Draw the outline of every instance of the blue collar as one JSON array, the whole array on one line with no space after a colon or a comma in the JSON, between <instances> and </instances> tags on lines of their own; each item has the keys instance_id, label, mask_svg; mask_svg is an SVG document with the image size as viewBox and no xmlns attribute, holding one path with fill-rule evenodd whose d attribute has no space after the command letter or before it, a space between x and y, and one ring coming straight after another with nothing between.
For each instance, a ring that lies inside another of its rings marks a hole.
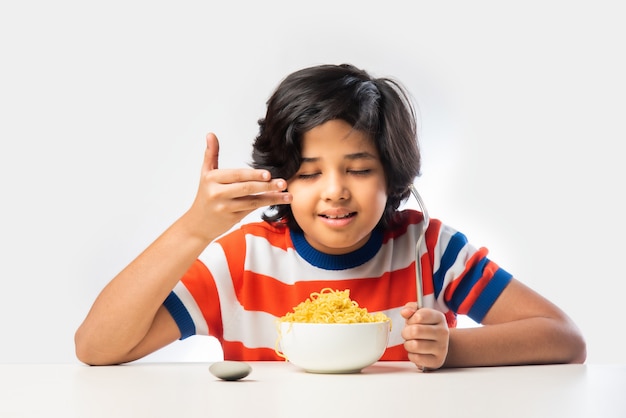
<instances>
[{"instance_id":1,"label":"blue collar","mask_svg":"<svg viewBox=\"0 0 626 418\"><path fill-rule=\"evenodd\" d=\"M375 228L367 242L360 248L352 252L339 255L334 255L323 253L313 248L305 239L303 232L299 231L290 230L290 235L296 251L301 257L314 266L327 270L343 270L353 268L361 265L372 259L382 246L383 238L383 233L379 228Z\"/></svg>"}]
</instances>

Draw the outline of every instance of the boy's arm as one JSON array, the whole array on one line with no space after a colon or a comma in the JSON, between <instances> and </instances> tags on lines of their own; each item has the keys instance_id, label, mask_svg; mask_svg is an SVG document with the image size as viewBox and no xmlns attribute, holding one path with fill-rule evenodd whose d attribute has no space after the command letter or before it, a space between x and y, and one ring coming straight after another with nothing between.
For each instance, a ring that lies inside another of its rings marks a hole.
<instances>
[{"instance_id":1,"label":"boy's arm","mask_svg":"<svg viewBox=\"0 0 626 418\"><path fill-rule=\"evenodd\" d=\"M214 134L208 134L199 188L191 208L121 272L103 289L75 335L76 354L79 359L88 364L115 364L139 358L179 338L180 333L172 318L162 304L172 289L210 242L216 238L258 207L289 203L292 195L282 191L287 187L284 179L271 179L266 170L242 169L219 170L218 165L219 144Z\"/></svg>"},{"instance_id":2,"label":"boy's arm","mask_svg":"<svg viewBox=\"0 0 626 418\"><path fill-rule=\"evenodd\" d=\"M474 328L450 329L448 354L444 366L453 367L512 365L558 363L583 363L586 358L586 345L583 337L578 328L564 312L552 303L517 280L512 280L496 301L482 321L483 326Z\"/></svg>"},{"instance_id":3,"label":"boy's arm","mask_svg":"<svg viewBox=\"0 0 626 418\"><path fill-rule=\"evenodd\" d=\"M586 344L579 330L569 317L553 304L514 278L507 286L483 319L481 327L457 329L448 329L444 314L433 309L425 308L417 310L415 303L408 304L401 312L407 323L402 332L409 359L421 368L434 369L442 367L468 367L560 363L584 363L586 356Z\"/></svg>"},{"instance_id":4,"label":"boy's arm","mask_svg":"<svg viewBox=\"0 0 626 418\"><path fill-rule=\"evenodd\" d=\"M80 360L91 365L102 365L119 364L137 360L179 339L180 333L178 326L170 314L164 306L160 306L157 312L148 331L140 342L130 350L124 354L120 354L108 351L109 345L104 345L101 347L93 347L89 353L82 353L78 351L79 346L77 343L77 354Z\"/></svg>"},{"instance_id":5,"label":"boy's arm","mask_svg":"<svg viewBox=\"0 0 626 418\"><path fill-rule=\"evenodd\" d=\"M80 361L93 365L116 364L139 358L179 338L180 333L173 319L162 305L167 296L208 243L203 239L195 238L186 232L188 220L183 216L111 281L100 293L84 321L75 334L76 355Z\"/></svg>"}]
</instances>

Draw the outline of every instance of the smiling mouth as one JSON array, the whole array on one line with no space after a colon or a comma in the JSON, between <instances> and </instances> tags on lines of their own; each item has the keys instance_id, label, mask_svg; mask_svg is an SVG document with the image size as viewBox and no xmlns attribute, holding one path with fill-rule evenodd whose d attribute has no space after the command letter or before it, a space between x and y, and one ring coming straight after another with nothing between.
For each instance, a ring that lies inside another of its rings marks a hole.
<instances>
[{"instance_id":1,"label":"smiling mouth","mask_svg":"<svg viewBox=\"0 0 626 418\"><path fill-rule=\"evenodd\" d=\"M323 215L325 214L318 215L321 217L328 219L344 219L354 217L356 214L356 212L353 212L342 215Z\"/></svg>"}]
</instances>

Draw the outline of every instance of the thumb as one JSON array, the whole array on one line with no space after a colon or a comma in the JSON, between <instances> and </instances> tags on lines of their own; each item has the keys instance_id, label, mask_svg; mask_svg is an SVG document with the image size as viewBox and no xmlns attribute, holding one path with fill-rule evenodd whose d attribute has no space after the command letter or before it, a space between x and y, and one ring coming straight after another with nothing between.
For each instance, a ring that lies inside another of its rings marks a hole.
<instances>
[{"instance_id":1,"label":"thumb","mask_svg":"<svg viewBox=\"0 0 626 418\"><path fill-rule=\"evenodd\" d=\"M206 136L206 148L204 156L203 171L210 171L218 168L219 146L219 141L214 133L208 133Z\"/></svg>"}]
</instances>

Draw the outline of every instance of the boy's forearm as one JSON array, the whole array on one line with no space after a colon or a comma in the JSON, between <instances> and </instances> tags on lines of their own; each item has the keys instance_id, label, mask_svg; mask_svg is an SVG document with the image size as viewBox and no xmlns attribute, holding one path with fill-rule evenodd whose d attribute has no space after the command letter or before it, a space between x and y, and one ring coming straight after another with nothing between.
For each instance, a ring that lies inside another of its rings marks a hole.
<instances>
[{"instance_id":1,"label":"boy's forearm","mask_svg":"<svg viewBox=\"0 0 626 418\"><path fill-rule=\"evenodd\" d=\"M583 363L586 357L585 342L575 326L571 322L564 320L540 317L536 317L505 323L481 326L474 328L451 329L448 354L443 367L466 367L561 363Z\"/></svg>"},{"instance_id":2,"label":"boy's forearm","mask_svg":"<svg viewBox=\"0 0 626 418\"><path fill-rule=\"evenodd\" d=\"M151 327L157 311L171 290L197 258L209 242L204 238L199 237L190 232L189 221L184 215L168 229L109 283L101 292L83 323L77 331L75 337L77 354L81 360L94 350L123 354L133 349L143 338Z\"/></svg>"}]
</instances>

